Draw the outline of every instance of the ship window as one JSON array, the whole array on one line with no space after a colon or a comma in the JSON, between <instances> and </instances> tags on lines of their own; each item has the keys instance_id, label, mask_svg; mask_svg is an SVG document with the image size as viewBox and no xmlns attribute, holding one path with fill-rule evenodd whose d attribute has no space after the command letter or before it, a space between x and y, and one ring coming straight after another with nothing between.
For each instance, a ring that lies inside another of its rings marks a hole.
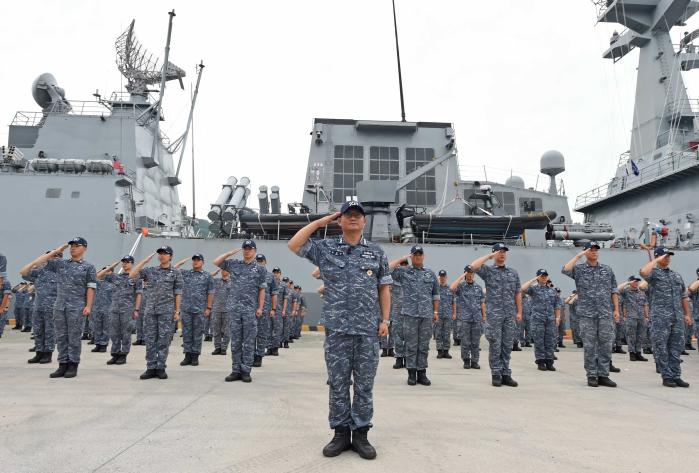
<instances>
[{"instance_id":1,"label":"ship window","mask_svg":"<svg viewBox=\"0 0 699 473\"><path fill-rule=\"evenodd\" d=\"M520 198L519 201L520 210L523 212L538 212L543 210L542 199L538 198Z\"/></svg>"},{"instance_id":2,"label":"ship window","mask_svg":"<svg viewBox=\"0 0 699 473\"><path fill-rule=\"evenodd\" d=\"M363 179L363 146L352 146L338 145L334 147L333 200L337 203L342 203L349 197L356 195L355 187L357 182Z\"/></svg>"},{"instance_id":3,"label":"ship window","mask_svg":"<svg viewBox=\"0 0 699 473\"><path fill-rule=\"evenodd\" d=\"M494 193L498 200L502 203L502 207L505 215L517 215L515 203L514 193L510 192L494 192Z\"/></svg>"},{"instance_id":4,"label":"ship window","mask_svg":"<svg viewBox=\"0 0 699 473\"><path fill-rule=\"evenodd\" d=\"M370 149L370 179L375 180L399 180L399 151L397 147L384 147L372 146Z\"/></svg>"},{"instance_id":5,"label":"ship window","mask_svg":"<svg viewBox=\"0 0 699 473\"><path fill-rule=\"evenodd\" d=\"M62 189L60 188L47 188L46 190L45 197L48 198L60 198Z\"/></svg>"},{"instance_id":6,"label":"ship window","mask_svg":"<svg viewBox=\"0 0 699 473\"><path fill-rule=\"evenodd\" d=\"M80 192L78 191L75 191L71 192L71 198L74 199L78 199L80 196Z\"/></svg>"},{"instance_id":7,"label":"ship window","mask_svg":"<svg viewBox=\"0 0 699 473\"><path fill-rule=\"evenodd\" d=\"M436 183L435 170L432 169L411 182L406 187L406 203L409 205L436 205ZM427 164L434 160L434 149L430 148L406 148L406 175Z\"/></svg>"}]
</instances>

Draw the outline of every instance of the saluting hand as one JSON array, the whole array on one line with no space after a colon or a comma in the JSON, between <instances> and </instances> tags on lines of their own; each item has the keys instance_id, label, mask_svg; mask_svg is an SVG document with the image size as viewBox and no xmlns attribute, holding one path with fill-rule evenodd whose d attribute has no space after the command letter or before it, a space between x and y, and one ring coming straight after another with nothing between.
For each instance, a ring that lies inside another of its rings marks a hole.
<instances>
[{"instance_id":1,"label":"saluting hand","mask_svg":"<svg viewBox=\"0 0 699 473\"><path fill-rule=\"evenodd\" d=\"M51 251L51 256L53 256L59 253L61 253L66 249L67 249L69 245L68 244L64 244Z\"/></svg>"},{"instance_id":2,"label":"saluting hand","mask_svg":"<svg viewBox=\"0 0 699 473\"><path fill-rule=\"evenodd\" d=\"M334 213L326 216L316 221L318 222L318 223L321 227L326 226L331 223L337 219L341 216L341 212L336 212Z\"/></svg>"}]
</instances>

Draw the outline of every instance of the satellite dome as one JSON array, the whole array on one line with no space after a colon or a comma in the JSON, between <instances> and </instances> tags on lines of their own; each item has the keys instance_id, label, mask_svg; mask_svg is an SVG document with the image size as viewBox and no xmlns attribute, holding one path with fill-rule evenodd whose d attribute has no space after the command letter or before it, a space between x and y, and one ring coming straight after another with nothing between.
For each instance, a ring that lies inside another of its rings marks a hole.
<instances>
[{"instance_id":1,"label":"satellite dome","mask_svg":"<svg viewBox=\"0 0 699 473\"><path fill-rule=\"evenodd\" d=\"M516 176L512 175L514 176L510 176L505 182L505 185L508 186L516 188L523 189L525 188L525 183L522 177Z\"/></svg>"},{"instance_id":2,"label":"satellite dome","mask_svg":"<svg viewBox=\"0 0 699 473\"><path fill-rule=\"evenodd\" d=\"M559 151L555 150L549 150L543 154L540 160L540 169L541 173L551 176L554 176L561 173L565 170L565 161L563 155Z\"/></svg>"}]
</instances>

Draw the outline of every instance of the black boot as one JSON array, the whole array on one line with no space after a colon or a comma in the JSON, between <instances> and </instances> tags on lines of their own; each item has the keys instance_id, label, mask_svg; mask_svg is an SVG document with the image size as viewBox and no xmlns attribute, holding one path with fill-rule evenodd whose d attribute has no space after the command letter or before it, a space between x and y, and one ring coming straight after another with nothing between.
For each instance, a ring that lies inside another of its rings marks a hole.
<instances>
[{"instance_id":1,"label":"black boot","mask_svg":"<svg viewBox=\"0 0 699 473\"><path fill-rule=\"evenodd\" d=\"M155 369L147 369L145 372L140 375L140 379L143 380L151 379L156 377L157 376L156 371Z\"/></svg>"},{"instance_id":2,"label":"black boot","mask_svg":"<svg viewBox=\"0 0 699 473\"><path fill-rule=\"evenodd\" d=\"M95 345L91 350L91 352L96 353L100 352L101 350L100 351L100 347L99 345Z\"/></svg>"},{"instance_id":3,"label":"black boot","mask_svg":"<svg viewBox=\"0 0 699 473\"><path fill-rule=\"evenodd\" d=\"M632 361L638 361L637 356L638 355L634 352L629 352L629 360Z\"/></svg>"},{"instance_id":4,"label":"black boot","mask_svg":"<svg viewBox=\"0 0 699 473\"><path fill-rule=\"evenodd\" d=\"M621 370L613 365L611 361L610 362L609 371L617 373L621 371Z\"/></svg>"},{"instance_id":5,"label":"black boot","mask_svg":"<svg viewBox=\"0 0 699 473\"><path fill-rule=\"evenodd\" d=\"M472 360L470 364L472 370L473 369L480 369L480 366L476 361Z\"/></svg>"},{"instance_id":6,"label":"black boot","mask_svg":"<svg viewBox=\"0 0 699 473\"><path fill-rule=\"evenodd\" d=\"M52 352L42 352L42 357L40 361L38 362L41 364L47 364L51 363L52 359Z\"/></svg>"},{"instance_id":7,"label":"black boot","mask_svg":"<svg viewBox=\"0 0 699 473\"><path fill-rule=\"evenodd\" d=\"M380 357L387 357L388 355L388 349L384 348L383 350L382 348L382 351L380 355Z\"/></svg>"},{"instance_id":8,"label":"black boot","mask_svg":"<svg viewBox=\"0 0 699 473\"><path fill-rule=\"evenodd\" d=\"M367 427L363 427L355 430L352 434L352 439L351 443L354 450L358 453L361 458L370 460L376 458L376 452L374 448L368 440L367 436L369 428Z\"/></svg>"},{"instance_id":9,"label":"black boot","mask_svg":"<svg viewBox=\"0 0 699 473\"><path fill-rule=\"evenodd\" d=\"M634 355L636 355L636 360L638 361L647 362L648 360L647 358L643 357L641 352L638 352Z\"/></svg>"},{"instance_id":10,"label":"black boot","mask_svg":"<svg viewBox=\"0 0 699 473\"><path fill-rule=\"evenodd\" d=\"M397 357L395 362L393 366L393 369L398 369L405 368L405 358L401 357Z\"/></svg>"},{"instance_id":11,"label":"black boot","mask_svg":"<svg viewBox=\"0 0 699 473\"><path fill-rule=\"evenodd\" d=\"M587 380L587 382L588 386L593 387L598 387L599 385L598 378L596 377L589 377Z\"/></svg>"},{"instance_id":12,"label":"black boot","mask_svg":"<svg viewBox=\"0 0 699 473\"><path fill-rule=\"evenodd\" d=\"M388 351L388 356L390 357L394 357L395 355L394 349L393 348L389 348Z\"/></svg>"},{"instance_id":13,"label":"black boot","mask_svg":"<svg viewBox=\"0 0 699 473\"><path fill-rule=\"evenodd\" d=\"M417 382L417 370L415 369L408 369L408 379L407 384L411 386L415 386Z\"/></svg>"},{"instance_id":14,"label":"black boot","mask_svg":"<svg viewBox=\"0 0 699 473\"><path fill-rule=\"evenodd\" d=\"M437 358L440 359L444 358L443 351L444 350L436 350L438 351Z\"/></svg>"},{"instance_id":15,"label":"black boot","mask_svg":"<svg viewBox=\"0 0 699 473\"><path fill-rule=\"evenodd\" d=\"M461 340L459 339L455 339L454 342L454 346L460 346L461 344Z\"/></svg>"},{"instance_id":16,"label":"black boot","mask_svg":"<svg viewBox=\"0 0 699 473\"><path fill-rule=\"evenodd\" d=\"M231 372L225 379L226 382L231 382L238 381L242 379L240 373L235 372Z\"/></svg>"},{"instance_id":17,"label":"black boot","mask_svg":"<svg viewBox=\"0 0 699 473\"><path fill-rule=\"evenodd\" d=\"M471 367L470 363L471 363L469 358L463 360L463 368L466 369L470 369Z\"/></svg>"},{"instance_id":18,"label":"black boot","mask_svg":"<svg viewBox=\"0 0 699 473\"><path fill-rule=\"evenodd\" d=\"M290 348L289 347L289 341L284 341L283 347L286 349Z\"/></svg>"},{"instance_id":19,"label":"black boot","mask_svg":"<svg viewBox=\"0 0 699 473\"><path fill-rule=\"evenodd\" d=\"M684 349L681 353L681 355L686 356L690 354L685 350Z\"/></svg>"},{"instance_id":20,"label":"black boot","mask_svg":"<svg viewBox=\"0 0 699 473\"><path fill-rule=\"evenodd\" d=\"M617 384L607 377L598 377L598 382L599 386L610 387L615 388L613 387L617 387Z\"/></svg>"},{"instance_id":21,"label":"black boot","mask_svg":"<svg viewBox=\"0 0 699 473\"><path fill-rule=\"evenodd\" d=\"M112 365L116 364L117 358L118 360L119 355L120 354L116 353L111 355L113 356L105 363L108 365Z\"/></svg>"},{"instance_id":22,"label":"black boot","mask_svg":"<svg viewBox=\"0 0 699 473\"><path fill-rule=\"evenodd\" d=\"M443 353L443 358L447 359L451 359L454 358L450 355L448 350L444 350Z\"/></svg>"},{"instance_id":23,"label":"black boot","mask_svg":"<svg viewBox=\"0 0 699 473\"><path fill-rule=\"evenodd\" d=\"M59 363L59 365L58 369L54 372L50 374L50 378L55 378L64 377L66 372L68 368L68 363Z\"/></svg>"},{"instance_id":24,"label":"black boot","mask_svg":"<svg viewBox=\"0 0 699 473\"><path fill-rule=\"evenodd\" d=\"M180 362L180 366L184 366L191 365L192 359L192 354L190 353L185 353L185 355L184 359Z\"/></svg>"},{"instance_id":25,"label":"black boot","mask_svg":"<svg viewBox=\"0 0 699 473\"><path fill-rule=\"evenodd\" d=\"M623 346L619 346L618 349L617 353L622 354L626 354L627 352L621 347Z\"/></svg>"},{"instance_id":26,"label":"black boot","mask_svg":"<svg viewBox=\"0 0 699 473\"><path fill-rule=\"evenodd\" d=\"M122 353L118 355L118 356L115 363L117 365L122 365L126 363L127 355L127 354Z\"/></svg>"},{"instance_id":27,"label":"black boot","mask_svg":"<svg viewBox=\"0 0 699 473\"><path fill-rule=\"evenodd\" d=\"M242 382L247 383L253 382L252 381L252 377L251 379L250 373L246 372L241 372L241 378Z\"/></svg>"},{"instance_id":28,"label":"black boot","mask_svg":"<svg viewBox=\"0 0 699 473\"><path fill-rule=\"evenodd\" d=\"M77 376L78 367L78 363L69 362L68 365L64 375L64 378L73 378Z\"/></svg>"},{"instance_id":29,"label":"black boot","mask_svg":"<svg viewBox=\"0 0 699 473\"><path fill-rule=\"evenodd\" d=\"M672 381L674 381L677 387L687 388L690 386L689 383L686 382L680 378L676 378Z\"/></svg>"},{"instance_id":30,"label":"black boot","mask_svg":"<svg viewBox=\"0 0 699 473\"><path fill-rule=\"evenodd\" d=\"M418 370L417 373L417 380L416 378L417 383L422 385L425 386L429 386L431 385L431 381L427 378L426 374L426 370Z\"/></svg>"},{"instance_id":31,"label":"black boot","mask_svg":"<svg viewBox=\"0 0 699 473\"><path fill-rule=\"evenodd\" d=\"M350 449L352 447L351 434L349 427L343 426L335 428L335 434L331 440L323 449L323 455L326 457L335 457L339 455L343 452Z\"/></svg>"},{"instance_id":32,"label":"black boot","mask_svg":"<svg viewBox=\"0 0 699 473\"><path fill-rule=\"evenodd\" d=\"M544 360L536 360L536 362L538 370L543 371L547 371L547 368Z\"/></svg>"},{"instance_id":33,"label":"black boot","mask_svg":"<svg viewBox=\"0 0 699 473\"><path fill-rule=\"evenodd\" d=\"M159 379L167 379L168 377L168 376L165 369L156 369L156 375L158 378Z\"/></svg>"},{"instance_id":34,"label":"black boot","mask_svg":"<svg viewBox=\"0 0 699 473\"><path fill-rule=\"evenodd\" d=\"M507 375L503 375L502 378L502 384L506 386L512 387L516 387L519 385L518 384L511 376Z\"/></svg>"},{"instance_id":35,"label":"black boot","mask_svg":"<svg viewBox=\"0 0 699 473\"><path fill-rule=\"evenodd\" d=\"M137 340L131 345L138 346L145 345L145 342L142 340Z\"/></svg>"},{"instance_id":36,"label":"black boot","mask_svg":"<svg viewBox=\"0 0 699 473\"><path fill-rule=\"evenodd\" d=\"M33 347L29 349L28 352L36 352L36 348L34 347Z\"/></svg>"},{"instance_id":37,"label":"black boot","mask_svg":"<svg viewBox=\"0 0 699 473\"><path fill-rule=\"evenodd\" d=\"M221 353L221 349L219 346L218 348L214 348L216 349L210 354L215 355L220 355Z\"/></svg>"},{"instance_id":38,"label":"black boot","mask_svg":"<svg viewBox=\"0 0 699 473\"><path fill-rule=\"evenodd\" d=\"M278 347L277 349L276 347L271 349L272 353L270 354L273 356L279 356Z\"/></svg>"},{"instance_id":39,"label":"black boot","mask_svg":"<svg viewBox=\"0 0 699 473\"><path fill-rule=\"evenodd\" d=\"M204 341L212 341L213 339L211 335L207 335L204 337Z\"/></svg>"},{"instance_id":40,"label":"black boot","mask_svg":"<svg viewBox=\"0 0 699 473\"><path fill-rule=\"evenodd\" d=\"M254 360L252 366L255 367L261 367L262 365L262 357L258 355L254 355Z\"/></svg>"},{"instance_id":41,"label":"black boot","mask_svg":"<svg viewBox=\"0 0 699 473\"><path fill-rule=\"evenodd\" d=\"M226 349L222 349L220 355L225 356L227 354L227 350Z\"/></svg>"},{"instance_id":42,"label":"black boot","mask_svg":"<svg viewBox=\"0 0 699 473\"><path fill-rule=\"evenodd\" d=\"M513 344L512 352L513 351L522 351L522 350L519 345L518 342L515 341Z\"/></svg>"},{"instance_id":43,"label":"black boot","mask_svg":"<svg viewBox=\"0 0 699 473\"><path fill-rule=\"evenodd\" d=\"M199 356L199 354L193 353L191 355L191 366L198 366L199 364L199 360L198 362Z\"/></svg>"},{"instance_id":44,"label":"black boot","mask_svg":"<svg viewBox=\"0 0 699 473\"><path fill-rule=\"evenodd\" d=\"M552 360L546 360L545 363L546 369L549 371L556 371L556 369L554 366L554 361Z\"/></svg>"},{"instance_id":45,"label":"black boot","mask_svg":"<svg viewBox=\"0 0 699 473\"><path fill-rule=\"evenodd\" d=\"M498 375L492 375L492 380L491 382L493 386L498 387L502 386L502 376Z\"/></svg>"},{"instance_id":46,"label":"black boot","mask_svg":"<svg viewBox=\"0 0 699 473\"><path fill-rule=\"evenodd\" d=\"M686 343L685 350L697 350L692 346L691 342L687 344Z\"/></svg>"},{"instance_id":47,"label":"black boot","mask_svg":"<svg viewBox=\"0 0 699 473\"><path fill-rule=\"evenodd\" d=\"M653 354L652 349L648 348L644 348L642 352L644 354Z\"/></svg>"},{"instance_id":48,"label":"black boot","mask_svg":"<svg viewBox=\"0 0 699 473\"><path fill-rule=\"evenodd\" d=\"M565 346L562 341L560 341L557 343L557 347L561 348L565 348Z\"/></svg>"},{"instance_id":49,"label":"black boot","mask_svg":"<svg viewBox=\"0 0 699 473\"><path fill-rule=\"evenodd\" d=\"M30 365L31 364L39 363L43 356L43 352L35 352L35 356L27 361Z\"/></svg>"},{"instance_id":50,"label":"black boot","mask_svg":"<svg viewBox=\"0 0 699 473\"><path fill-rule=\"evenodd\" d=\"M531 343L532 342L526 341L524 345L524 347L532 347Z\"/></svg>"},{"instance_id":51,"label":"black boot","mask_svg":"<svg viewBox=\"0 0 699 473\"><path fill-rule=\"evenodd\" d=\"M577 342L577 348L583 348L583 342Z\"/></svg>"}]
</instances>

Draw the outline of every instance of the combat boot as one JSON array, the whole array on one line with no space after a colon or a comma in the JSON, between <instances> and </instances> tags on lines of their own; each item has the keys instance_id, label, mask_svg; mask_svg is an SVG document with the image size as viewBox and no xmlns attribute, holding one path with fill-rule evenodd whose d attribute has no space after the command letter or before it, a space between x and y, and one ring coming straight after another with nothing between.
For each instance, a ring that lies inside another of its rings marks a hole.
<instances>
[{"instance_id":1,"label":"combat boot","mask_svg":"<svg viewBox=\"0 0 699 473\"><path fill-rule=\"evenodd\" d=\"M690 354L685 350L684 349L681 353L681 355L686 356Z\"/></svg>"},{"instance_id":2,"label":"combat boot","mask_svg":"<svg viewBox=\"0 0 699 473\"><path fill-rule=\"evenodd\" d=\"M685 349L688 350L696 350L691 343L691 342L687 344L686 343Z\"/></svg>"},{"instance_id":3,"label":"combat boot","mask_svg":"<svg viewBox=\"0 0 699 473\"><path fill-rule=\"evenodd\" d=\"M222 349L220 355L225 356L227 353L228 352L224 349Z\"/></svg>"},{"instance_id":4,"label":"combat boot","mask_svg":"<svg viewBox=\"0 0 699 473\"><path fill-rule=\"evenodd\" d=\"M583 348L583 342L577 342L577 348Z\"/></svg>"},{"instance_id":5,"label":"combat boot","mask_svg":"<svg viewBox=\"0 0 699 473\"><path fill-rule=\"evenodd\" d=\"M52 359L52 352L42 352L42 357L40 361L38 362L41 364L46 364L51 363Z\"/></svg>"},{"instance_id":6,"label":"combat boot","mask_svg":"<svg viewBox=\"0 0 699 473\"><path fill-rule=\"evenodd\" d=\"M393 366L393 369L398 369L405 368L405 358L403 357L397 357L395 362Z\"/></svg>"},{"instance_id":7,"label":"combat boot","mask_svg":"<svg viewBox=\"0 0 699 473\"><path fill-rule=\"evenodd\" d=\"M609 371L617 373L621 371L621 370L613 365L611 361L610 362Z\"/></svg>"},{"instance_id":8,"label":"combat boot","mask_svg":"<svg viewBox=\"0 0 699 473\"><path fill-rule=\"evenodd\" d=\"M538 370L543 371L547 371L547 368L544 360L536 360L536 362Z\"/></svg>"},{"instance_id":9,"label":"combat boot","mask_svg":"<svg viewBox=\"0 0 699 473\"><path fill-rule=\"evenodd\" d=\"M284 341L283 346L286 349L290 348L289 347L289 341Z\"/></svg>"},{"instance_id":10,"label":"combat boot","mask_svg":"<svg viewBox=\"0 0 699 473\"><path fill-rule=\"evenodd\" d=\"M388 349L384 348L383 350L382 348L382 351L380 355L380 357L387 357L388 355Z\"/></svg>"},{"instance_id":11,"label":"combat boot","mask_svg":"<svg viewBox=\"0 0 699 473\"><path fill-rule=\"evenodd\" d=\"M629 352L629 357L630 361L639 361L635 352Z\"/></svg>"},{"instance_id":12,"label":"combat boot","mask_svg":"<svg viewBox=\"0 0 699 473\"><path fill-rule=\"evenodd\" d=\"M644 354L653 354L652 349L650 348L644 348L642 352Z\"/></svg>"},{"instance_id":13,"label":"combat boot","mask_svg":"<svg viewBox=\"0 0 699 473\"><path fill-rule=\"evenodd\" d=\"M417 382L417 370L415 369L408 369L408 377L407 384L411 386L415 386Z\"/></svg>"},{"instance_id":14,"label":"combat boot","mask_svg":"<svg viewBox=\"0 0 699 473\"><path fill-rule=\"evenodd\" d=\"M480 369L480 365L475 361L472 360L470 364L472 370L473 369Z\"/></svg>"},{"instance_id":15,"label":"combat boot","mask_svg":"<svg viewBox=\"0 0 699 473\"><path fill-rule=\"evenodd\" d=\"M215 355L220 355L221 353L221 349L219 346L218 348L214 348L216 349L210 354Z\"/></svg>"},{"instance_id":16,"label":"combat boot","mask_svg":"<svg viewBox=\"0 0 699 473\"><path fill-rule=\"evenodd\" d=\"M512 352L513 351L522 351L522 350L519 345L518 342L515 341L513 344Z\"/></svg>"},{"instance_id":17,"label":"combat boot","mask_svg":"<svg viewBox=\"0 0 699 473\"><path fill-rule=\"evenodd\" d=\"M191 355L191 366L198 366L199 364L199 360L198 362L199 356L199 354L194 353L192 354Z\"/></svg>"},{"instance_id":18,"label":"combat boot","mask_svg":"<svg viewBox=\"0 0 699 473\"><path fill-rule=\"evenodd\" d=\"M431 381L427 378L426 374L426 370L418 370L417 373L417 378L416 380L418 384L420 384L424 386L431 386Z\"/></svg>"},{"instance_id":19,"label":"combat boot","mask_svg":"<svg viewBox=\"0 0 699 473\"><path fill-rule=\"evenodd\" d=\"M26 327L22 329L21 332L31 332L31 328L30 327Z\"/></svg>"},{"instance_id":20,"label":"combat boot","mask_svg":"<svg viewBox=\"0 0 699 473\"><path fill-rule=\"evenodd\" d=\"M212 335L207 335L204 337L204 341L211 341L213 340Z\"/></svg>"},{"instance_id":21,"label":"combat boot","mask_svg":"<svg viewBox=\"0 0 699 473\"><path fill-rule=\"evenodd\" d=\"M608 377L598 377L598 382L599 386L609 387L614 388L618 385L614 382Z\"/></svg>"},{"instance_id":22,"label":"combat boot","mask_svg":"<svg viewBox=\"0 0 699 473\"><path fill-rule=\"evenodd\" d=\"M231 372L225 379L226 382L231 382L238 381L242 379L240 373L235 372Z\"/></svg>"},{"instance_id":23,"label":"combat boot","mask_svg":"<svg viewBox=\"0 0 699 473\"><path fill-rule=\"evenodd\" d=\"M350 449L352 447L351 434L349 427L343 426L335 427L335 434L331 440L323 449L323 455L326 457L335 457L339 455L343 452Z\"/></svg>"},{"instance_id":24,"label":"combat boot","mask_svg":"<svg viewBox=\"0 0 699 473\"><path fill-rule=\"evenodd\" d=\"M126 363L127 356L128 355L123 353L118 355L116 360L115 363L117 365L122 365Z\"/></svg>"},{"instance_id":25,"label":"combat boot","mask_svg":"<svg viewBox=\"0 0 699 473\"><path fill-rule=\"evenodd\" d=\"M390 357L394 357L395 355L394 349L393 348L389 348L388 351L388 356Z\"/></svg>"},{"instance_id":26,"label":"combat boot","mask_svg":"<svg viewBox=\"0 0 699 473\"><path fill-rule=\"evenodd\" d=\"M621 354L625 354L628 353L624 350L622 346L619 346L618 349L617 353Z\"/></svg>"},{"instance_id":27,"label":"combat boot","mask_svg":"<svg viewBox=\"0 0 699 473\"><path fill-rule=\"evenodd\" d=\"M59 365L58 369L54 372L50 374L50 378L55 378L64 377L66 372L68 368L68 363L59 363Z\"/></svg>"},{"instance_id":28,"label":"combat boot","mask_svg":"<svg viewBox=\"0 0 699 473\"><path fill-rule=\"evenodd\" d=\"M162 380L168 378L168 376L165 369L156 369L156 376L159 377L157 378Z\"/></svg>"},{"instance_id":29,"label":"combat boot","mask_svg":"<svg viewBox=\"0 0 699 473\"><path fill-rule=\"evenodd\" d=\"M278 347L277 349L276 347L272 349L272 356L279 356ZM226 350L222 351L222 355L223 354L227 353L224 351Z\"/></svg>"},{"instance_id":30,"label":"combat boot","mask_svg":"<svg viewBox=\"0 0 699 473\"><path fill-rule=\"evenodd\" d=\"M35 352L35 356L27 361L30 365L31 364L39 363L43 356L43 352Z\"/></svg>"},{"instance_id":31,"label":"combat boot","mask_svg":"<svg viewBox=\"0 0 699 473\"><path fill-rule=\"evenodd\" d=\"M96 353L100 352L100 347L99 345L95 345L91 350L91 352Z\"/></svg>"},{"instance_id":32,"label":"combat boot","mask_svg":"<svg viewBox=\"0 0 699 473\"><path fill-rule=\"evenodd\" d=\"M507 375L502 375L502 384L506 386L512 387L516 387L519 385L518 384L511 376Z\"/></svg>"},{"instance_id":33,"label":"combat boot","mask_svg":"<svg viewBox=\"0 0 699 473\"><path fill-rule=\"evenodd\" d=\"M554 366L554 361L552 360L546 360L545 362L545 366L548 371L556 371L556 369Z\"/></svg>"},{"instance_id":34,"label":"combat boot","mask_svg":"<svg viewBox=\"0 0 699 473\"><path fill-rule=\"evenodd\" d=\"M639 361L647 362L648 360L647 358L643 357L641 352L637 352L636 355L636 360Z\"/></svg>"},{"instance_id":35,"label":"combat boot","mask_svg":"<svg viewBox=\"0 0 699 473\"><path fill-rule=\"evenodd\" d=\"M588 386L593 387L598 387L599 385L598 378L596 377L589 377L587 380L587 382Z\"/></svg>"},{"instance_id":36,"label":"combat boot","mask_svg":"<svg viewBox=\"0 0 699 473\"><path fill-rule=\"evenodd\" d=\"M254 355L254 360L252 366L255 367L261 367L262 365L262 357L258 355Z\"/></svg>"},{"instance_id":37,"label":"combat boot","mask_svg":"<svg viewBox=\"0 0 699 473\"><path fill-rule=\"evenodd\" d=\"M138 346L145 345L145 342L142 340L137 340L131 345Z\"/></svg>"},{"instance_id":38,"label":"combat boot","mask_svg":"<svg viewBox=\"0 0 699 473\"><path fill-rule=\"evenodd\" d=\"M376 452L374 448L368 440L367 436L369 428L367 427L363 427L355 430L352 434L352 442L351 440L352 447L359 455L361 458L370 460L376 458Z\"/></svg>"},{"instance_id":39,"label":"combat boot","mask_svg":"<svg viewBox=\"0 0 699 473\"><path fill-rule=\"evenodd\" d=\"M499 375L492 375L492 381L491 381L493 386L498 387L502 386L503 382L502 377Z\"/></svg>"},{"instance_id":40,"label":"combat boot","mask_svg":"<svg viewBox=\"0 0 699 473\"><path fill-rule=\"evenodd\" d=\"M250 373L246 372L241 372L240 378L241 376L241 381L245 383L251 383L252 381L252 377L251 379Z\"/></svg>"},{"instance_id":41,"label":"combat boot","mask_svg":"<svg viewBox=\"0 0 699 473\"><path fill-rule=\"evenodd\" d=\"M65 378L73 378L77 376L78 367L78 363L69 362L68 365L64 375Z\"/></svg>"},{"instance_id":42,"label":"combat boot","mask_svg":"<svg viewBox=\"0 0 699 473\"><path fill-rule=\"evenodd\" d=\"M532 346L531 342L527 341L526 341L524 345L524 347L532 347Z\"/></svg>"},{"instance_id":43,"label":"combat boot","mask_svg":"<svg viewBox=\"0 0 699 473\"><path fill-rule=\"evenodd\" d=\"M557 345L560 348L566 348L566 347L563 342L564 341L559 341Z\"/></svg>"},{"instance_id":44,"label":"combat boot","mask_svg":"<svg viewBox=\"0 0 699 473\"><path fill-rule=\"evenodd\" d=\"M461 340L459 339L454 339L454 346L460 346L461 344Z\"/></svg>"},{"instance_id":45,"label":"combat boot","mask_svg":"<svg viewBox=\"0 0 699 473\"><path fill-rule=\"evenodd\" d=\"M156 371L155 369L147 369L145 372L140 375L140 379L143 380L151 379L156 377L157 376Z\"/></svg>"},{"instance_id":46,"label":"combat boot","mask_svg":"<svg viewBox=\"0 0 699 473\"><path fill-rule=\"evenodd\" d=\"M443 351L444 350L436 350L438 351L437 358L440 359L444 358Z\"/></svg>"},{"instance_id":47,"label":"combat boot","mask_svg":"<svg viewBox=\"0 0 699 473\"><path fill-rule=\"evenodd\" d=\"M185 353L185 355L184 359L180 362L180 366L184 366L191 365L192 361L192 354L190 353Z\"/></svg>"},{"instance_id":48,"label":"combat boot","mask_svg":"<svg viewBox=\"0 0 699 473\"><path fill-rule=\"evenodd\" d=\"M668 387L674 388L678 386L677 385L673 379L663 379L662 384L663 386Z\"/></svg>"},{"instance_id":49,"label":"combat boot","mask_svg":"<svg viewBox=\"0 0 699 473\"><path fill-rule=\"evenodd\" d=\"M112 355L112 357L105 363L108 365L112 365L116 364L116 362L119 356L120 355L116 353Z\"/></svg>"},{"instance_id":50,"label":"combat boot","mask_svg":"<svg viewBox=\"0 0 699 473\"><path fill-rule=\"evenodd\" d=\"M676 378L672 381L674 381L677 387L687 388L690 386L689 383L686 382L680 378Z\"/></svg>"},{"instance_id":51,"label":"combat boot","mask_svg":"<svg viewBox=\"0 0 699 473\"><path fill-rule=\"evenodd\" d=\"M32 348L28 349L28 352L36 352L36 348L35 347L30 347Z\"/></svg>"},{"instance_id":52,"label":"combat boot","mask_svg":"<svg viewBox=\"0 0 699 473\"><path fill-rule=\"evenodd\" d=\"M463 368L466 369L470 369L471 367L471 363L469 358L463 360Z\"/></svg>"},{"instance_id":53,"label":"combat boot","mask_svg":"<svg viewBox=\"0 0 699 473\"><path fill-rule=\"evenodd\" d=\"M447 359L451 359L454 358L450 355L448 350L444 350L443 353L443 358Z\"/></svg>"}]
</instances>

